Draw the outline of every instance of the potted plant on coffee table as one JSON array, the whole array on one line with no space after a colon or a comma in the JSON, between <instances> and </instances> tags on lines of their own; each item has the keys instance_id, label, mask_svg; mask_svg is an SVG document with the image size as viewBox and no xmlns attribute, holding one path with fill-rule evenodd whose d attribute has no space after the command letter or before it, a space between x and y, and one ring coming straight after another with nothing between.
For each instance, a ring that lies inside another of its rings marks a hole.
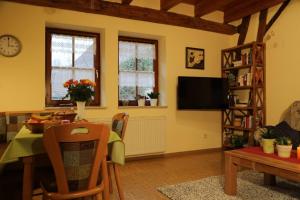
<instances>
[{"instance_id":1,"label":"potted plant on coffee table","mask_svg":"<svg viewBox=\"0 0 300 200\"><path fill-rule=\"evenodd\" d=\"M157 92L150 92L152 93L147 93L147 95L150 99L150 105L153 106L157 106L158 98L160 94Z\"/></svg>"},{"instance_id":2,"label":"potted plant on coffee table","mask_svg":"<svg viewBox=\"0 0 300 200\"><path fill-rule=\"evenodd\" d=\"M270 154L274 153L274 147L276 136L276 134L275 134L273 129L272 128L268 128L267 130L266 128L266 131L262 133L261 138L262 136L262 140L263 152L266 153Z\"/></svg>"},{"instance_id":3,"label":"potted plant on coffee table","mask_svg":"<svg viewBox=\"0 0 300 200\"><path fill-rule=\"evenodd\" d=\"M292 147L292 143L290 138L285 136L281 137L276 138L276 145L278 153L278 156L284 158L290 158Z\"/></svg>"}]
</instances>

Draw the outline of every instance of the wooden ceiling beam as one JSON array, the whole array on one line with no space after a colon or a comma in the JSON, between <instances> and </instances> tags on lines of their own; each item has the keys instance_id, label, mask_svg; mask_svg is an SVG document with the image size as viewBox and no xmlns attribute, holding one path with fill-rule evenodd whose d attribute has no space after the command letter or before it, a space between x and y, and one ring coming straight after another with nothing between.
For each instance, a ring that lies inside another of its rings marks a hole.
<instances>
[{"instance_id":1,"label":"wooden ceiling beam","mask_svg":"<svg viewBox=\"0 0 300 200\"><path fill-rule=\"evenodd\" d=\"M256 13L260 11L276 5L281 3L286 0L248 0L246 1L241 1L241 3L237 4L234 6L230 6L225 9L224 14L224 23L228 23L242 18L249 15Z\"/></svg>"},{"instance_id":2,"label":"wooden ceiling beam","mask_svg":"<svg viewBox=\"0 0 300 200\"><path fill-rule=\"evenodd\" d=\"M134 0L122 0L122 4L129 5L130 5L130 3Z\"/></svg>"},{"instance_id":3,"label":"wooden ceiling beam","mask_svg":"<svg viewBox=\"0 0 300 200\"><path fill-rule=\"evenodd\" d=\"M238 28L239 37L238 40L238 45L240 45L244 44L244 40L245 41L248 30L249 25L251 17L251 15L248 16L244 17L243 17L241 25Z\"/></svg>"},{"instance_id":4,"label":"wooden ceiling beam","mask_svg":"<svg viewBox=\"0 0 300 200\"><path fill-rule=\"evenodd\" d=\"M258 30L257 37L256 41L259 42L263 42L263 40L265 33L266 28L267 20L268 9L263 9L265 10L260 11L259 20L259 25Z\"/></svg>"},{"instance_id":5,"label":"wooden ceiling beam","mask_svg":"<svg viewBox=\"0 0 300 200\"><path fill-rule=\"evenodd\" d=\"M267 24L266 26L265 35L268 31L278 18L285 9L290 2L290 0L287 0L283 2L283 3L274 15Z\"/></svg>"},{"instance_id":6,"label":"wooden ceiling beam","mask_svg":"<svg viewBox=\"0 0 300 200\"><path fill-rule=\"evenodd\" d=\"M154 9L140 7L136 6L132 6L116 3L105 1L95 1L93 8L88 4L84 1L80 0L51 0L53 1L45 0L5 0L11 2L15 2L40 6L50 7L64 9L77 11L111 16L130 19L150 22L171 25L203 30L207 31L214 32L231 35L237 33L237 28L231 25L214 22L207 20L202 19L174 13L166 12Z\"/></svg>"},{"instance_id":7,"label":"wooden ceiling beam","mask_svg":"<svg viewBox=\"0 0 300 200\"><path fill-rule=\"evenodd\" d=\"M161 10L166 11L167 11L173 7L184 1L185 0L160 0L160 6Z\"/></svg>"},{"instance_id":8,"label":"wooden ceiling beam","mask_svg":"<svg viewBox=\"0 0 300 200\"><path fill-rule=\"evenodd\" d=\"M202 17L202 16L217 10L223 9L222 8L226 5L236 0L201 0L197 2L195 6L195 17Z\"/></svg>"}]
</instances>

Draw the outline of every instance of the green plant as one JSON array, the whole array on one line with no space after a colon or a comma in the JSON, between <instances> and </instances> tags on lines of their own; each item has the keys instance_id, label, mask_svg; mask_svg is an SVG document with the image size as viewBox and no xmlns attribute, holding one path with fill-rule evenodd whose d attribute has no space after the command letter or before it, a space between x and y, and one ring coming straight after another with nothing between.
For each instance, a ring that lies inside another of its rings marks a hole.
<instances>
[{"instance_id":1,"label":"green plant","mask_svg":"<svg viewBox=\"0 0 300 200\"><path fill-rule=\"evenodd\" d=\"M150 92L152 93L147 93L147 96L151 99L157 99L160 94L157 92Z\"/></svg>"},{"instance_id":2,"label":"green plant","mask_svg":"<svg viewBox=\"0 0 300 200\"><path fill-rule=\"evenodd\" d=\"M232 147L236 148L237 147L242 147L244 144L244 137L239 135L231 135L231 140L230 142Z\"/></svg>"},{"instance_id":3,"label":"green plant","mask_svg":"<svg viewBox=\"0 0 300 200\"><path fill-rule=\"evenodd\" d=\"M284 137L280 137L276 138L276 143L279 145L291 145L292 144L291 139L290 137L282 136Z\"/></svg>"},{"instance_id":4,"label":"green plant","mask_svg":"<svg viewBox=\"0 0 300 200\"><path fill-rule=\"evenodd\" d=\"M263 131L261 137L264 139L275 139L276 138L276 134L272 128L267 128L269 129L266 129L264 133Z\"/></svg>"}]
</instances>

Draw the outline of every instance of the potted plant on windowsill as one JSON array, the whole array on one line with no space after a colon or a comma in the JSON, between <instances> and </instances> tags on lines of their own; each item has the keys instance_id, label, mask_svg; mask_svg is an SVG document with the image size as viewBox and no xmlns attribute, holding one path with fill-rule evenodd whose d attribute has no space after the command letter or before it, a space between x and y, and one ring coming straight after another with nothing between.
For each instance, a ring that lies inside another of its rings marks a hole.
<instances>
[{"instance_id":1,"label":"potted plant on windowsill","mask_svg":"<svg viewBox=\"0 0 300 200\"><path fill-rule=\"evenodd\" d=\"M274 147L276 135L274 132L275 131L271 128L267 128L269 129L266 129L266 131L262 133L261 138L262 136L262 140L263 152L266 153L270 154L274 153Z\"/></svg>"},{"instance_id":2,"label":"potted plant on windowsill","mask_svg":"<svg viewBox=\"0 0 300 200\"><path fill-rule=\"evenodd\" d=\"M150 105L153 106L157 106L158 100L159 95L161 95L157 92L150 92L152 93L147 93L147 95L150 99Z\"/></svg>"},{"instance_id":3,"label":"potted plant on windowsill","mask_svg":"<svg viewBox=\"0 0 300 200\"><path fill-rule=\"evenodd\" d=\"M291 138L284 136L282 137L280 137L276 138L276 145L278 153L278 156L284 158L290 158L292 147L292 145Z\"/></svg>"},{"instance_id":4,"label":"potted plant on windowsill","mask_svg":"<svg viewBox=\"0 0 300 200\"><path fill-rule=\"evenodd\" d=\"M137 97L138 106L145 106L145 96L139 95Z\"/></svg>"}]
</instances>

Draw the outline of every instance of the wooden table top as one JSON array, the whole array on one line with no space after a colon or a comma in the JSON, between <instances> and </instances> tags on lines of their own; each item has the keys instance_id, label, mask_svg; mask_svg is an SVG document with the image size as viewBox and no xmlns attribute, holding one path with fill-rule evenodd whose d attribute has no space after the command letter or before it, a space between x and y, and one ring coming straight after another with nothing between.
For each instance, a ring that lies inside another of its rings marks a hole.
<instances>
[{"instance_id":1,"label":"wooden table top","mask_svg":"<svg viewBox=\"0 0 300 200\"><path fill-rule=\"evenodd\" d=\"M300 165L299 163L291 162L289 159L275 158L275 156L271 157L266 154L267 155L253 153L253 152L246 151L242 149L237 149L239 150L226 151L225 154L226 155L244 159L254 162L255 162L267 165L278 168L288 170L293 172L300 173Z\"/></svg>"}]
</instances>

